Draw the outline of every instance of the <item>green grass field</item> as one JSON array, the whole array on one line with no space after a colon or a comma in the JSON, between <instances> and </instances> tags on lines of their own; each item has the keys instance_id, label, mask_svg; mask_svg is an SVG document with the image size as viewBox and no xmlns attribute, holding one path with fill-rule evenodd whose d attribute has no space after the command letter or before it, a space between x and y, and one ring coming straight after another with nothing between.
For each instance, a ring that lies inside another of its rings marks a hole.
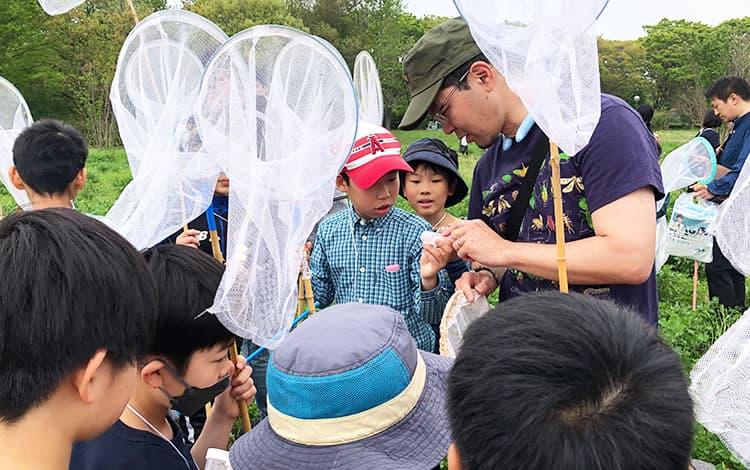
<instances>
[{"instance_id":1,"label":"green grass field","mask_svg":"<svg viewBox=\"0 0 750 470\"><path fill-rule=\"evenodd\" d=\"M699 286L699 308L695 312L690 309L693 261L672 258L658 276L660 301L660 326L663 337L679 353L688 371L716 339L739 317L739 313L724 310L707 299L707 288L703 272ZM103 216L130 180L130 173L124 151L120 149L92 149L87 166L89 178L86 186L77 201L77 208L84 212ZM733 458L717 438L698 426L694 452L695 457L713 463L720 469L742 469L741 464ZM395 132L404 148L417 139L425 137L440 137L453 149L458 149L458 142L455 136L447 136L437 131L420 131L402 132ZM659 131L662 146L665 154L689 140L695 135L695 131L686 130ZM470 183L474 167L482 151L476 147L471 145L469 156L460 156L460 171L467 183ZM15 209L15 203L4 188L0 188L0 205L6 214ZM467 199L450 210L457 216L465 216L467 211ZM402 200L398 204L404 208L408 208L408 204Z\"/></svg>"}]
</instances>

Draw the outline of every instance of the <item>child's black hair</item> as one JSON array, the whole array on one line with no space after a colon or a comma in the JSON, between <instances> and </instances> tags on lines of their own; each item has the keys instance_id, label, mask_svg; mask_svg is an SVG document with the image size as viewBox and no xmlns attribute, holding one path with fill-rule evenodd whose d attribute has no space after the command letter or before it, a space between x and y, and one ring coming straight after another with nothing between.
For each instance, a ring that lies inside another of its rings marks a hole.
<instances>
[{"instance_id":1,"label":"child's black hair","mask_svg":"<svg viewBox=\"0 0 750 470\"><path fill-rule=\"evenodd\" d=\"M55 120L48 119L35 122L21 133L16 140L13 147L13 162L21 178L32 190L39 194L49 195L60 194L68 188L78 174L85 166L88 154L88 147L82 135L74 128Z\"/></svg>"},{"instance_id":2,"label":"child's black hair","mask_svg":"<svg viewBox=\"0 0 750 470\"><path fill-rule=\"evenodd\" d=\"M689 466L694 428L692 405L680 358L635 313L613 303L581 295L547 292L510 299L474 322L468 329L448 380L448 411L453 437L466 470L489 469L640 469L685 470Z\"/></svg>"},{"instance_id":3,"label":"child's black hair","mask_svg":"<svg viewBox=\"0 0 750 470\"><path fill-rule=\"evenodd\" d=\"M48 209L16 213L0 221L0 272L4 273L0 288L0 411L0 421L12 423L20 419L30 410L48 400L68 376L87 364L98 350L107 350L106 358L116 369L136 362L145 351L155 323L156 291L142 255L120 235L99 221L69 209Z\"/></svg>"},{"instance_id":4,"label":"child's black hair","mask_svg":"<svg viewBox=\"0 0 750 470\"><path fill-rule=\"evenodd\" d=\"M204 252L190 247L167 244L147 250L144 254L149 269L154 279L159 298L158 302L157 325L153 335L153 341L147 355L169 359L179 373L185 374L192 353L222 344L231 344L235 336L221 324L216 316L205 311L213 304L215 295L224 271L223 265Z\"/></svg>"},{"instance_id":5,"label":"child's black hair","mask_svg":"<svg viewBox=\"0 0 750 470\"><path fill-rule=\"evenodd\" d=\"M713 110L707 110L705 114L703 119L702 126L705 129L716 129L722 125L722 120L717 116Z\"/></svg>"}]
</instances>

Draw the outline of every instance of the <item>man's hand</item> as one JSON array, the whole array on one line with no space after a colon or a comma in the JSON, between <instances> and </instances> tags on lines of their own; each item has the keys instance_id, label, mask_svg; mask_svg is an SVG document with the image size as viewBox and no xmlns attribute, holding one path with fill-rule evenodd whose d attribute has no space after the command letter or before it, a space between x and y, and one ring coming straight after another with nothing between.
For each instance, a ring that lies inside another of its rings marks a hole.
<instances>
[{"instance_id":1,"label":"man's hand","mask_svg":"<svg viewBox=\"0 0 750 470\"><path fill-rule=\"evenodd\" d=\"M251 377L252 369L246 362L244 357L238 355L234 370L232 373L231 386L216 398L213 410L221 413L227 418L233 420L237 418L240 414L238 400L242 400L249 402L255 397L256 389L253 381Z\"/></svg>"},{"instance_id":2,"label":"man's hand","mask_svg":"<svg viewBox=\"0 0 750 470\"><path fill-rule=\"evenodd\" d=\"M695 197L699 197L705 200L713 200L716 196L708 189L706 185L700 184L696 184L691 187L694 192Z\"/></svg>"},{"instance_id":3,"label":"man's hand","mask_svg":"<svg viewBox=\"0 0 750 470\"><path fill-rule=\"evenodd\" d=\"M481 295L488 296L494 292L498 286L495 277L490 273L484 270L477 272L465 272L456 282L456 289L461 291L468 302L472 302L476 299L476 294Z\"/></svg>"},{"instance_id":4,"label":"man's hand","mask_svg":"<svg viewBox=\"0 0 750 470\"><path fill-rule=\"evenodd\" d=\"M187 231L183 231L176 239L176 245L190 246L196 248L200 247L200 242L198 238L200 231L193 229L188 229Z\"/></svg>"},{"instance_id":5,"label":"man's hand","mask_svg":"<svg viewBox=\"0 0 750 470\"><path fill-rule=\"evenodd\" d=\"M505 240L481 220L461 221L448 229L444 235L452 239L453 247L460 258L486 266L493 267L508 267L505 254L512 244Z\"/></svg>"}]
</instances>

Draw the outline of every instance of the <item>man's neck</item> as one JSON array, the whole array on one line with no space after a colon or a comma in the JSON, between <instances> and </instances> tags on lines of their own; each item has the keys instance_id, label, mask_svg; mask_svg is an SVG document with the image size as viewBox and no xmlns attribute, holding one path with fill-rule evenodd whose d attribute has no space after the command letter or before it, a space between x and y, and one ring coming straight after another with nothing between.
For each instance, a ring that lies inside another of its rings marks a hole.
<instances>
[{"instance_id":1,"label":"man's neck","mask_svg":"<svg viewBox=\"0 0 750 470\"><path fill-rule=\"evenodd\" d=\"M502 103L502 110L505 114L505 123L501 132L507 137L515 137L521 125L529 113L522 101L515 93L509 92L507 95L507 99L504 99Z\"/></svg>"},{"instance_id":2,"label":"man's neck","mask_svg":"<svg viewBox=\"0 0 750 470\"><path fill-rule=\"evenodd\" d=\"M52 195L48 196L36 195L30 195L30 200L34 210L39 210L51 208L73 208L72 198L66 194L60 195Z\"/></svg>"},{"instance_id":3,"label":"man's neck","mask_svg":"<svg viewBox=\"0 0 750 470\"><path fill-rule=\"evenodd\" d=\"M0 468L7 469L68 470L74 438L69 429L64 426L56 426L56 423L61 423L60 417L51 415L42 408L37 408L19 422L12 425L0 424Z\"/></svg>"},{"instance_id":4,"label":"man's neck","mask_svg":"<svg viewBox=\"0 0 750 470\"><path fill-rule=\"evenodd\" d=\"M749 112L750 114L750 102L743 102L741 106L739 108L739 113L737 118L735 119L739 119L747 116Z\"/></svg>"},{"instance_id":5,"label":"man's neck","mask_svg":"<svg viewBox=\"0 0 750 470\"><path fill-rule=\"evenodd\" d=\"M172 430L166 421L166 419L169 409L151 399L151 397L145 396L137 390L128 403L129 407L126 407L120 417L120 420L129 427L153 433L152 426L157 429L169 439L173 439ZM144 418L148 422L151 426L144 422ZM128 408L130 407L134 408L135 412Z\"/></svg>"}]
</instances>

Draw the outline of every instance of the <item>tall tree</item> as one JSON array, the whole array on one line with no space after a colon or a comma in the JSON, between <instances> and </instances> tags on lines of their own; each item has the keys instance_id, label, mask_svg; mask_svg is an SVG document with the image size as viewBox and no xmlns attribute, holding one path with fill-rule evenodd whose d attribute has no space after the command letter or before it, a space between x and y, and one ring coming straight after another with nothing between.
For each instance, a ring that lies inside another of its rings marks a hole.
<instances>
[{"instance_id":1,"label":"tall tree","mask_svg":"<svg viewBox=\"0 0 750 470\"><path fill-rule=\"evenodd\" d=\"M634 97L638 96L642 102L653 103L656 90L655 80L650 76L646 63L646 51L638 41L622 41L608 40L600 37L598 40L601 86L603 92L617 96L635 105Z\"/></svg>"}]
</instances>

